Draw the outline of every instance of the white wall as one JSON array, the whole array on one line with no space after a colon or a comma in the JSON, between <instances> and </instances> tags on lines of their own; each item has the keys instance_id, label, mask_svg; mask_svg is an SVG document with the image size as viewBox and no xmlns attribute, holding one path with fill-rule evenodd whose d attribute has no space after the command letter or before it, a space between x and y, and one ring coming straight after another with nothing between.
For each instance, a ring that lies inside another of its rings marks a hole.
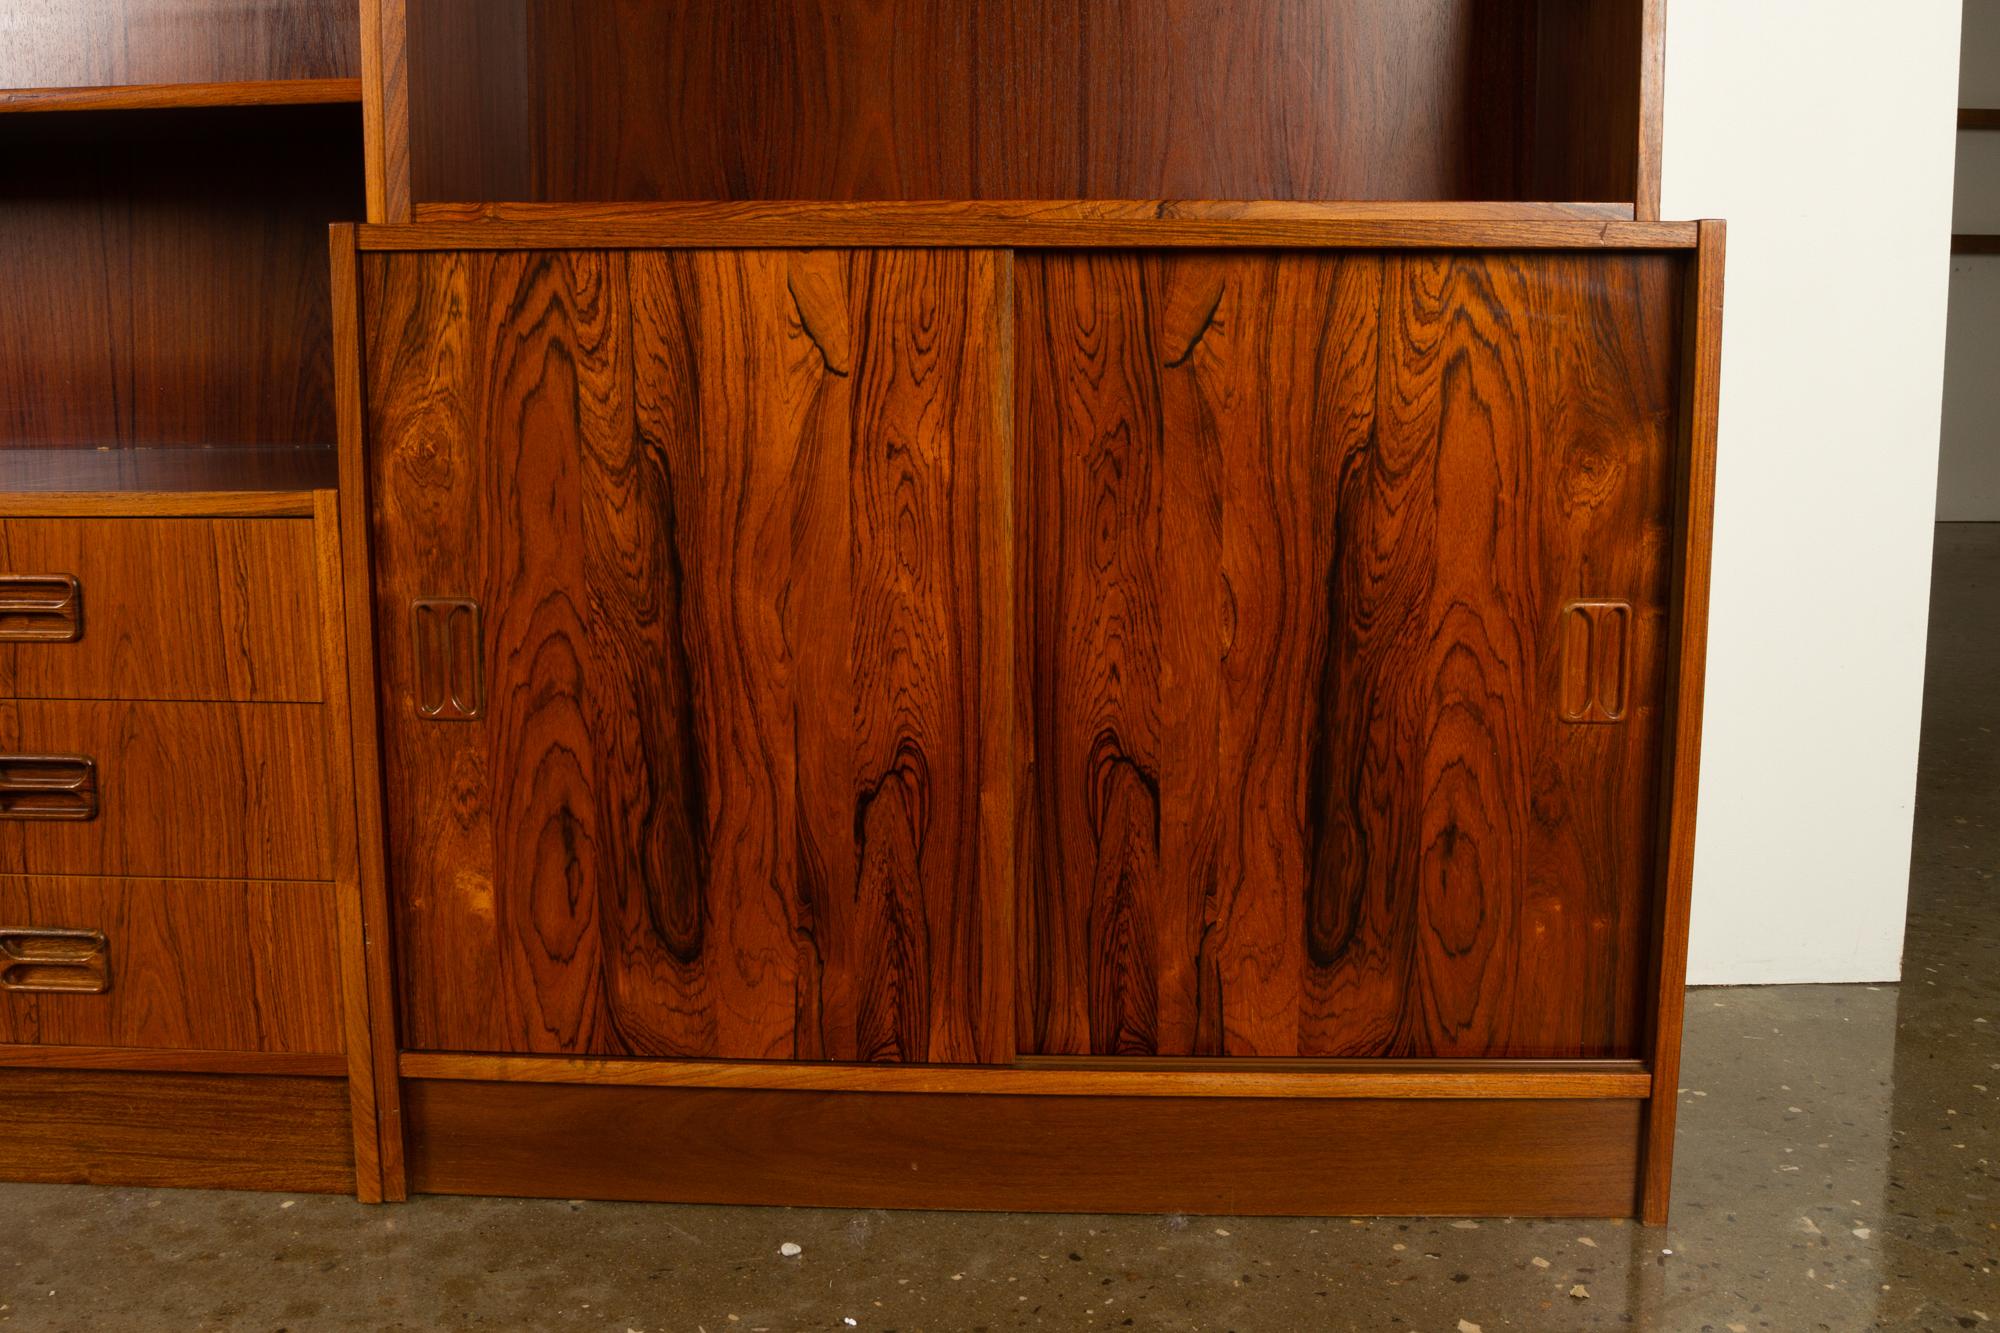
<instances>
[{"instance_id":1,"label":"white wall","mask_svg":"<svg viewBox=\"0 0 2000 1333\"><path fill-rule=\"evenodd\" d=\"M2000 521L2000 370L2000 255L1953 256L1936 517L1943 521ZM1958 135L1953 227L1958 232L2000 232L2000 132L1969 130ZM2000 108L2000 0L1964 0L1958 104L1965 107Z\"/></svg>"},{"instance_id":2,"label":"white wall","mask_svg":"<svg viewBox=\"0 0 2000 1333\"><path fill-rule=\"evenodd\" d=\"M1664 116L1663 212L1668 218L1725 217L1729 222L1711 625L1690 963L1694 983L1885 980L1899 975L1921 695L1945 326L1960 0L1669 0Z\"/></svg>"}]
</instances>

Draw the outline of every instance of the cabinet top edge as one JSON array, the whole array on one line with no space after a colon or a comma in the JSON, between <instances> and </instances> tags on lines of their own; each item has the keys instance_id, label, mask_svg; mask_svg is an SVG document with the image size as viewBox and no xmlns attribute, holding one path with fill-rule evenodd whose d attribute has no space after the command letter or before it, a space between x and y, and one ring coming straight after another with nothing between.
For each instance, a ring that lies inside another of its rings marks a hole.
<instances>
[{"instance_id":1,"label":"cabinet top edge","mask_svg":"<svg viewBox=\"0 0 2000 1333\"><path fill-rule=\"evenodd\" d=\"M1692 222L1634 222L1629 205L1596 204L1305 202L1279 201L1092 201L945 201L421 205L409 223L360 225L355 230L357 248L368 251L685 248L1102 248L1135 247L1274 248L1694 249L1699 225Z\"/></svg>"}]
</instances>

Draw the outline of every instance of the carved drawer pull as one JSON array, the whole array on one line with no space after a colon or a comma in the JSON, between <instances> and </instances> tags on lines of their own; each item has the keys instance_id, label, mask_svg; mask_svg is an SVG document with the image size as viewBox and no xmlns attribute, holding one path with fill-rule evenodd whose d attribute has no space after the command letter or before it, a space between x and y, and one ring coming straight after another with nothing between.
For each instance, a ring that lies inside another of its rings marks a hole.
<instances>
[{"instance_id":1,"label":"carved drawer pull","mask_svg":"<svg viewBox=\"0 0 2000 1333\"><path fill-rule=\"evenodd\" d=\"M1626 719L1631 673L1633 614L1630 602L1611 599L1584 599L1571 602L1563 609L1560 717L1568 723L1616 723Z\"/></svg>"},{"instance_id":2,"label":"carved drawer pull","mask_svg":"<svg viewBox=\"0 0 2000 1333\"><path fill-rule=\"evenodd\" d=\"M110 990L111 980L107 937L101 931L81 929L0 927L0 991L22 992L100 994Z\"/></svg>"},{"instance_id":3,"label":"carved drawer pull","mask_svg":"<svg viewBox=\"0 0 2000 1333\"><path fill-rule=\"evenodd\" d=\"M88 821L96 818L100 809L95 760L80 756L0 754L0 820L57 820Z\"/></svg>"},{"instance_id":4,"label":"carved drawer pull","mask_svg":"<svg viewBox=\"0 0 2000 1333\"><path fill-rule=\"evenodd\" d=\"M82 635L82 595L79 581L71 574L38 575L0 574L0 642L73 642Z\"/></svg>"},{"instance_id":5,"label":"carved drawer pull","mask_svg":"<svg viewBox=\"0 0 2000 1333\"><path fill-rule=\"evenodd\" d=\"M481 617L478 602L464 598L430 597L412 601L415 656L416 712L431 720L472 720L483 716L484 696Z\"/></svg>"}]
</instances>

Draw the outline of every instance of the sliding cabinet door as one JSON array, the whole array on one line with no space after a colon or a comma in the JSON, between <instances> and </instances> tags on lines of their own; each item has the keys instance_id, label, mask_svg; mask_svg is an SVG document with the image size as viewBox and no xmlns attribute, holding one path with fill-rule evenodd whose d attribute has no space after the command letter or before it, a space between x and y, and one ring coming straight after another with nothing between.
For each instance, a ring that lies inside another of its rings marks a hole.
<instances>
[{"instance_id":1,"label":"sliding cabinet door","mask_svg":"<svg viewBox=\"0 0 2000 1333\"><path fill-rule=\"evenodd\" d=\"M1023 607L1032 662L1034 846L1020 917L1019 1041L1023 1053L1072 1055L1637 1057L1646 1014L1665 674L1680 256L1616 253L1063 253L1017 258L1016 443L1024 520Z\"/></svg>"},{"instance_id":2,"label":"sliding cabinet door","mask_svg":"<svg viewBox=\"0 0 2000 1333\"><path fill-rule=\"evenodd\" d=\"M1001 359L1006 257L969 251L758 251L384 253L364 260L368 440L391 880L404 1045L415 1048L567 1054L978 1062L1012 1056L1009 777L1010 576Z\"/></svg>"}]
</instances>

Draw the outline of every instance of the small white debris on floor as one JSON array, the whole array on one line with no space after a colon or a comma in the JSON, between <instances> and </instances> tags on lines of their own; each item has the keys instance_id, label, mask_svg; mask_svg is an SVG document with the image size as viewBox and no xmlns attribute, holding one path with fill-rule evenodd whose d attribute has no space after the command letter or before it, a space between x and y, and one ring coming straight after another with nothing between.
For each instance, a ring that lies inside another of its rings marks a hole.
<instances>
[{"instance_id":1,"label":"small white debris on floor","mask_svg":"<svg viewBox=\"0 0 2000 1333\"><path fill-rule=\"evenodd\" d=\"M1587 1288L1584 1284L1576 1284L1569 1289L1568 1295L1575 1299L1588 1299L1590 1294Z\"/></svg>"},{"instance_id":2,"label":"small white debris on floor","mask_svg":"<svg viewBox=\"0 0 2000 1333\"><path fill-rule=\"evenodd\" d=\"M1481 1326L1467 1319L1461 1318L1457 1325L1457 1333L1483 1333Z\"/></svg>"},{"instance_id":3,"label":"small white debris on floor","mask_svg":"<svg viewBox=\"0 0 2000 1333\"><path fill-rule=\"evenodd\" d=\"M800 1256L803 1248L795 1242L787 1241L780 1245L779 1252L782 1256L790 1258Z\"/></svg>"},{"instance_id":4,"label":"small white debris on floor","mask_svg":"<svg viewBox=\"0 0 2000 1333\"><path fill-rule=\"evenodd\" d=\"M1219 1237L1227 1237L1231 1234L1227 1229L1221 1228L1215 1228L1213 1234Z\"/></svg>"},{"instance_id":5,"label":"small white debris on floor","mask_svg":"<svg viewBox=\"0 0 2000 1333\"><path fill-rule=\"evenodd\" d=\"M1582 1236L1578 1238L1578 1243L1590 1248L1597 1248L1597 1243L1593 1238L1586 1236Z\"/></svg>"},{"instance_id":6,"label":"small white debris on floor","mask_svg":"<svg viewBox=\"0 0 2000 1333\"><path fill-rule=\"evenodd\" d=\"M1462 1219L1451 1223L1451 1228L1464 1230L1479 1229L1480 1225L1477 1221L1469 1219Z\"/></svg>"},{"instance_id":7,"label":"small white debris on floor","mask_svg":"<svg viewBox=\"0 0 2000 1333\"><path fill-rule=\"evenodd\" d=\"M1550 1267L1550 1261L1543 1257L1536 1256L1530 1260L1534 1266L1540 1269L1546 1269Z\"/></svg>"},{"instance_id":8,"label":"small white debris on floor","mask_svg":"<svg viewBox=\"0 0 2000 1333\"><path fill-rule=\"evenodd\" d=\"M1823 1235L1823 1233L1816 1223L1809 1217L1801 1217L1800 1220L1802 1227L1808 1234L1815 1235Z\"/></svg>"}]
</instances>

